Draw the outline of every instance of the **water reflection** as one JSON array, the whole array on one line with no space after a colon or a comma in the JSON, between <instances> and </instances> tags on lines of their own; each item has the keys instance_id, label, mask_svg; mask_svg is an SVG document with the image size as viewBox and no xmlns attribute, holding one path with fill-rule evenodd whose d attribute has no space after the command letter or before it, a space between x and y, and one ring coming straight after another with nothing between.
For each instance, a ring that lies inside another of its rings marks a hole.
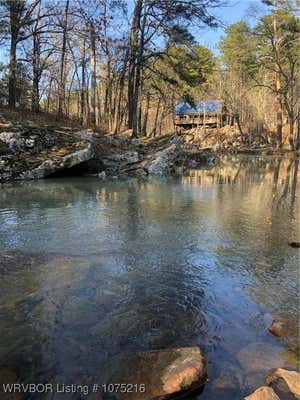
<instances>
[{"instance_id":1,"label":"water reflection","mask_svg":"<svg viewBox=\"0 0 300 400\"><path fill-rule=\"evenodd\" d=\"M280 312L297 321L299 253L288 246L288 241L299 241L299 187L297 183L299 159L264 157L229 157L223 159L219 166L209 170L192 171L181 179L105 182L95 179L63 179L3 185L0 191L0 247L52 254L21 269L1 265L0 298L1 330L3 334L0 349L1 364L21 366L21 379L26 380L84 383L100 379L106 360L122 351L157 349L166 347L199 345L205 350L209 363L210 382L199 399L238 400L263 381L267 366L254 371L261 345L275 358L268 363L275 362L281 366L295 366L297 331L286 344L270 336L266 329L272 317Z\"/></svg>"},{"instance_id":2,"label":"water reflection","mask_svg":"<svg viewBox=\"0 0 300 400\"><path fill-rule=\"evenodd\" d=\"M295 157L287 158L279 158L268 156L251 158L239 156L233 157L224 157L221 161L221 165L207 172L206 170L195 170L191 171L184 177L183 182L186 184L207 185L224 184L231 185L238 184L243 186L243 188L251 194L255 193L258 197L269 195L265 185L272 185L272 207L286 207L290 206L290 215L294 217L297 186L297 180L299 168L299 158Z\"/></svg>"}]
</instances>

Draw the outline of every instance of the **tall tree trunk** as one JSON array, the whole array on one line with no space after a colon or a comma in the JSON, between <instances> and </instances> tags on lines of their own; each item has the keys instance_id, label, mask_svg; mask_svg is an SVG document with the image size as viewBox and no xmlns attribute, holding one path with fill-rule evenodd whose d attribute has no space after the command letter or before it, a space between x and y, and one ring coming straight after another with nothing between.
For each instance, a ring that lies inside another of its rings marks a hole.
<instances>
[{"instance_id":1,"label":"tall tree trunk","mask_svg":"<svg viewBox=\"0 0 300 400\"><path fill-rule=\"evenodd\" d=\"M91 43L90 56L90 60L91 80L91 84L90 105L90 113L89 120L91 125L94 126L96 125L96 94L97 96L96 90L97 86L96 77L96 35L95 30L93 24L91 24L90 27L90 39Z\"/></svg>"},{"instance_id":2,"label":"tall tree trunk","mask_svg":"<svg viewBox=\"0 0 300 400\"><path fill-rule=\"evenodd\" d=\"M9 94L8 103L10 108L15 108L16 104L16 83L17 77L16 79L17 61L16 52L20 27L20 23L22 3L18 0L9 2L10 24L10 36L11 34L10 43L10 52L9 67L8 86Z\"/></svg>"},{"instance_id":3,"label":"tall tree trunk","mask_svg":"<svg viewBox=\"0 0 300 400\"><path fill-rule=\"evenodd\" d=\"M155 137L157 132L157 125L159 114L160 106L161 102L161 98L159 98L157 105L156 113L155 118L153 132L152 134L154 138Z\"/></svg>"},{"instance_id":4,"label":"tall tree trunk","mask_svg":"<svg viewBox=\"0 0 300 400\"><path fill-rule=\"evenodd\" d=\"M142 21L142 25L140 28L141 33L140 36L136 64L136 70L134 90L134 94L133 101L134 105L133 110L133 118L132 129L133 131L132 136L136 138L141 128L141 105L139 105L139 101L142 89L142 84L141 80L142 70L143 59L144 47L144 39L146 20L146 13L145 13Z\"/></svg>"},{"instance_id":5,"label":"tall tree trunk","mask_svg":"<svg viewBox=\"0 0 300 400\"><path fill-rule=\"evenodd\" d=\"M150 93L148 92L147 91L146 104L144 118L143 122L142 131L143 136L147 136L147 127L149 111L150 101Z\"/></svg>"},{"instance_id":6,"label":"tall tree trunk","mask_svg":"<svg viewBox=\"0 0 300 400\"><path fill-rule=\"evenodd\" d=\"M275 59L275 80L276 102L276 117L277 125L276 134L277 148L282 148L282 131L283 117L282 102L281 85L279 69L279 47L278 38L277 15L277 8L278 2L275 0L274 3L273 24L274 45Z\"/></svg>"},{"instance_id":7,"label":"tall tree trunk","mask_svg":"<svg viewBox=\"0 0 300 400\"><path fill-rule=\"evenodd\" d=\"M136 87L137 83L136 75L137 59L139 48L139 35L141 15L142 14L143 0L136 0L134 9L129 46L130 48L129 66L128 87L128 128L133 130L133 134L135 135L136 126L133 125L136 123L137 113L137 93L138 87Z\"/></svg>"},{"instance_id":8,"label":"tall tree trunk","mask_svg":"<svg viewBox=\"0 0 300 400\"><path fill-rule=\"evenodd\" d=\"M294 116L292 112L292 115L289 116L289 139L290 149L293 150L294 150L295 146L294 145Z\"/></svg>"},{"instance_id":9,"label":"tall tree trunk","mask_svg":"<svg viewBox=\"0 0 300 400\"><path fill-rule=\"evenodd\" d=\"M117 103L114 116L114 127L113 131L115 135L119 132L121 123L121 107L123 99L125 82L125 78L128 61L129 55L129 47L127 47L124 58L124 62L120 78L119 91Z\"/></svg>"},{"instance_id":10,"label":"tall tree trunk","mask_svg":"<svg viewBox=\"0 0 300 400\"><path fill-rule=\"evenodd\" d=\"M32 111L36 112L40 112L39 96L39 92L40 70L40 42L38 34L35 32L33 36L33 58L32 67L33 77L32 98Z\"/></svg>"},{"instance_id":11,"label":"tall tree trunk","mask_svg":"<svg viewBox=\"0 0 300 400\"><path fill-rule=\"evenodd\" d=\"M16 37L11 37L10 53L9 74L9 80L8 84L9 90L9 99L8 103L10 108L15 108L16 104L16 70L17 66L16 59L16 52L17 42Z\"/></svg>"},{"instance_id":12,"label":"tall tree trunk","mask_svg":"<svg viewBox=\"0 0 300 400\"><path fill-rule=\"evenodd\" d=\"M53 78L51 74L50 78L49 87L47 97L46 109L47 113L49 113L50 107L51 96L52 88Z\"/></svg>"},{"instance_id":13,"label":"tall tree trunk","mask_svg":"<svg viewBox=\"0 0 300 400\"><path fill-rule=\"evenodd\" d=\"M39 3L38 11L34 28L33 35L33 52L32 67L33 79L32 96L32 100L31 107L33 111L38 113L40 111L40 107L39 100L40 102L39 87L39 83L41 75L41 71L40 54L41 50L40 35L38 31L39 20L40 20L41 3Z\"/></svg>"},{"instance_id":14,"label":"tall tree trunk","mask_svg":"<svg viewBox=\"0 0 300 400\"><path fill-rule=\"evenodd\" d=\"M86 86L85 71L86 61L85 42L85 38L83 41L83 46L81 52L81 85L80 104L80 118L81 124L85 123L86 121L86 115L85 98Z\"/></svg>"},{"instance_id":15,"label":"tall tree trunk","mask_svg":"<svg viewBox=\"0 0 300 400\"><path fill-rule=\"evenodd\" d=\"M66 48L67 38L68 20L69 0L66 0L64 14L63 33L62 48L60 64L60 75L58 91L58 116L62 116L63 112L63 107L65 99L65 64Z\"/></svg>"}]
</instances>

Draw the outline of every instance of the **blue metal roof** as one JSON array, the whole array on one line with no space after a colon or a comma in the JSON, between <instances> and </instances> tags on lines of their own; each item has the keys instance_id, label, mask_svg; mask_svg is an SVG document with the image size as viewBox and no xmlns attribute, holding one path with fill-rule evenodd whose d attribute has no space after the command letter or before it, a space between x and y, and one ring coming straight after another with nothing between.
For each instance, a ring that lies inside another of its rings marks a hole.
<instances>
[{"instance_id":1,"label":"blue metal roof","mask_svg":"<svg viewBox=\"0 0 300 400\"><path fill-rule=\"evenodd\" d=\"M207 100L209 101L202 102L198 102L193 106L192 106L187 102L182 102L176 105L176 114L181 114L179 115L188 114L192 114L203 113L205 108L206 113L207 112L218 112L223 105L224 103L223 101L215 100Z\"/></svg>"}]
</instances>

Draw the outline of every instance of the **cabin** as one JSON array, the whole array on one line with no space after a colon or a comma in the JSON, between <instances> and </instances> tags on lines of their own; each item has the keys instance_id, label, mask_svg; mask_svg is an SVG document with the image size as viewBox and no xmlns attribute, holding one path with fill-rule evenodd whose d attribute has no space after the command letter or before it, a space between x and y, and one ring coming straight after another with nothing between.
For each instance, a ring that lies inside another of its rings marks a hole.
<instances>
[{"instance_id":1,"label":"cabin","mask_svg":"<svg viewBox=\"0 0 300 400\"><path fill-rule=\"evenodd\" d=\"M201 126L214 127L221 127L225 125L227 120L227 113L226 108L223 101L219 100L209 100L195 103L193 106L186 102L179 103L176 107L176 111L174 120L175 128L180 130L183 129L189 129Z\"/></svg>"}]
</instances>

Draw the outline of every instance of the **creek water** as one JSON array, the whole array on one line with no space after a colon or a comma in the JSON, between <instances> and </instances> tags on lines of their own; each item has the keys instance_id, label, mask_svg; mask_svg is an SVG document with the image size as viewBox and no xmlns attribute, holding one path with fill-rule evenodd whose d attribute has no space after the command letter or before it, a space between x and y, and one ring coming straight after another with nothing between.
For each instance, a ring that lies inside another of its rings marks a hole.
<instances>
[{"instance_id":1,"label":"creek water","mask_svg":"<svg viewBox=\"0 0 300 400\"><path fill-rule=\"evenodd\" d=\"M85 177L50 179L42 181L4 184L0 188L0 248L20 250L24 252L52 253L58 256L44 268L29 268L11 271L0 265L0 366L17 365L21 382L46 382L80 384L97 381L103 372L105 361L124 351L140 351L187 346L200 346L208 361L209 380L202 393L189 398L205 400L238 400L264 383L266 371L273 367L297 367L297 326L299 295L299 250L289 246L290 241L299 241L299 160L290 158L233 156L223 158L219 165L209 170L193 170L181 177L139 181L134 179L105 181ZM283 340L274 337L266 330L272 319L279 315L288 318L295 329ZM35 393L29 399L54 399L62 397ZM78 394L68 394L63 399L88 399Z\"/></svg>"}]
</instances>

